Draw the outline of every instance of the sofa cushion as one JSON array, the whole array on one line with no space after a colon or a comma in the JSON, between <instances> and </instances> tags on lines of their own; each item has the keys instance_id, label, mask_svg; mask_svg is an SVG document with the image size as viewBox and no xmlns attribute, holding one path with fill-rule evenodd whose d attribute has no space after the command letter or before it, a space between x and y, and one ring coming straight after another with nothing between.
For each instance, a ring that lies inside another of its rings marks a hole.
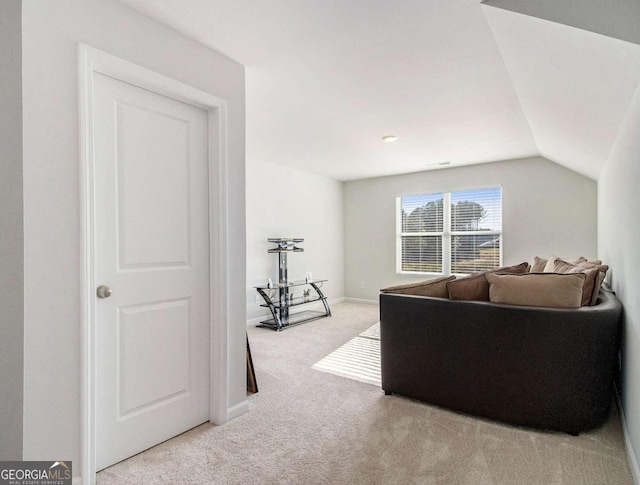
<instances>
[{"instance_id":1,"label":"sofa cushion","mask_svg":"<svg viewBox=\"0 0 640 485\"><path fill-rule=\"evenodd\" d=\"M482 301L489 301L489 284L485 277L485 272L475 273L463 278L459 278L454 281L447 283L448 297L453 300ZM488 271L492 273L505 274L520 274L527 273L529 267L528 263L524 262L517 265L501 267Z\"/></svg>"},{"instance_id":2,"label":"sofa cushion","mask_svg":"<svg viewBox=\"0 0 640 485\"><path fill-rule=\"evenodd\" d=\"M501 275L487 272L486 277L490 287L489 293L491 302L515 305L558 308L576 308L581 307L584 283L587 276L583 273L565 274L558 274L554 273L542 274L533 273L516 275Z\"/></svg>"},{"instance_id":3,"label":"sofa cushion","mask_svg":"<svg viewBox=\"0 0 640 485\"><path fill-rule=\"evenodd\" d=\"M610 266L602 264L602 261L598 260L595 261L587 261L576 263L576 265L581 266L587 268L596 268L601 272L606 274Z\"/></svg>"},{"instance_id":4,"label":"sofa cushion","mask_svg":"<svg viewBox=\"0 0 640 485\"><path fill-rule=\"evenodd\" d=\"M601 281L600 276L599 265L591 264L585 261L578 264L572 264L556 257L553 268L555 273L567 274L580 273L584 273L586 277L583 290L583 294L581 306L589 306L592 304L594 292L597 300L597 294L599 291Z\"/></svg>"},{"instance_id":5,"label":"sofa cushion","mask_svg":"<svg viewBox=\"0 0 640 485\"><path fill-rule=\"evenodd\" d=\"M555 261L563 258L559 258L555 256L553 256L547 259L538 258L540 262L537 266L534 257L534 268L539 269L539 264L543 262L545 263L542 266L543 269L539 271L534 271L533 266L531 272L546 272L551 273L556 272L554 269ZM598 265L602 265L602 261L598 260L589 261L585 258L581 256L573 260L569 260L565 262L575 265L581 264Z\"/></svg>"},{"instance_id":6,"label":"sofa cushion","mask_svg":"<svg viewBox=\"0 0 640 485\"><path fill-rule=\"evenodd\" d=\"M448 292L448 297L452 300L485 301L489 301L489 285L485 277L485 272L480 273L476 273L447 283L446 287Z\"/></svg>"},{"instance_id":7,"label":"sofa cushion","mask_svg":"<svg viewBox=\"0 0 640 485\"><path fill-rule=\"evenodd\" d=\"M602 287L606 275L604 272L600 272L599 271L598 276L590 304L590 306L593 306L597 304L598 297L600 290Z\"/></svg>"},{"instance_id":8,"label":"sofa cushion","mask_svg":"<svg viewBox=\"0 0 640 485\"><path fill-rule=\"evenodd\" d=\"M550 258L541 258L535 255L534 262L529 272L536 273L540 273L545 272L545 267L550 259L554 259L557 257L553 256ZM599 264L603 263L599 260L589 261L582 256L570 261L573 264L578 264L584 262ZM553 272L551 266L548 272Z\"/></svg>"},{"instance_id":9,"label":"sofa cushion","mask_svg":"<svg viewBox=\"0 0 640 485\"><path fill-rule=\"evenodd\" d=\"M604 280L606 273L609 268L607 265L602 264L602 260L597 260L589 261L584 258L580 258L574 262L569 262L564 261L559 258L553 258L553 272L563 273L583 271L588 275L587 280L585 283L585 294L592 289L590 301L585 303L587 305L595 305L601 285ZM587 272L594 269L596 269L600 272L594 277ZM590 283L593 279L593 284Z\"/></svg>"},{"instance_id":10,"label":"sofa cushion","mask_svg":"<svg viewBox=\"0 0 640 485\"><path fill-rule=\"evenodd\" d=\"M534 257L534 261L533 263L530 271L533 273L542 273L548 260L548 259L541 258L537 256Z\"/></svg>"},{"instance_id":11,"label":"sofa cushion","mask_svg":"<svg viewBox=\"0 0 640 485\"><path fill-rule=\"evenodd\" d=\"M433 297L448 298L447 283L455 280L456 276L443 276L424 281L385 288L380 290L383 293L404 294Z\"/></svg>"},{"instance_id":12,"label":"sofa cushion","mask_svg":"<svg viewBox=\"0 0 640 485\"><path fill-rule=\"evenodd\" d=\"M524 262L519 264L510 266L501 267L487 271L488 273L509 274L523 274L528 272L530 268L529 262Z\"/></svg>"},{"instance_id":13,"label":"sofa cushion","mask_svg":"<svg viewBox=\"0 0 640 485\"><path fill-rule=\"evenodd\" d=\"M596 260L594 261L589 261L578 263L578 265L583 267L590 268L598 268L599 272L594 288L592 297L590 305L596 305L599 291L606 276L606 273L609 268L607 265L602 264L602 260Z\"/></svg>"}]
</instances>

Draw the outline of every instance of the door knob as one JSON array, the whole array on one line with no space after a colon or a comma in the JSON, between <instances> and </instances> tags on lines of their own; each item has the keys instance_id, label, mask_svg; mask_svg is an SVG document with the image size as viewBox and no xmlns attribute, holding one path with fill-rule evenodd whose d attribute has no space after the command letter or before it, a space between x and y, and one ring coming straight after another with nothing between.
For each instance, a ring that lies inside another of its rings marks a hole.
<instances>
[{"instance_id":1,"label":"door knob","mask_svg":"<svg viewBox=\"0 0 640 485\"><path fill-rule=\"evenodd\" d=\"M112 293L112 289L105 285L102 285L97 288L96 294L97 293L98 298L102 298L102 299L110 297Z\"/></svg>"}]
</instances>

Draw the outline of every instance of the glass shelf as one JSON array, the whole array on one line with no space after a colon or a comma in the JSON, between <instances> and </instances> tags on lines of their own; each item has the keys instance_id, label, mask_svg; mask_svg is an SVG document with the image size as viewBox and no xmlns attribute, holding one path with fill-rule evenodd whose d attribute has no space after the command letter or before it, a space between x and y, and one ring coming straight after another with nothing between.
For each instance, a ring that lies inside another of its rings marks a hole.
<instances>
[{"instance_id":1,"label":"glass shelf","mask_svg":"<svg viewBox=\"0 0 640 485\"><path fill-rule=\"evenodd\" d=\"M321 318L328 316L325 312L311 311L309 310L289 315L280 325L273 319L274 318L262 321L260 326L270 328L274 330L281 330L285 328Z\"/></svg>"},{"instance_id":2,"label":"glass shelf","mask_svg":"<svg viewBox=\"0 0 640 485\"><path fill-rule=\"evenodd\" d=\"M287 288L291 287L321 283L329 281L325 279L314 279L315 280L307 282L306 280L297 280L289 281L285 284L286 283L275 283L271 286L265 285L254 286L254 288L267 289Z\"/></svg>"},{"instance_id":3,"label":"glass shelf","mask_svg":"<svg viewBox=\"0 0 640 485\"><path fill-rule=\"evenodd\" d=\"M304 297L296 297L288 301L287 307L291 307L314 302L322 301L324 298L317 297L304 299ZM272 301L272 305L276 308L280 308L281 306L279 301ZM271 305L266 304L262 304L259 306L267 308Z\"/></svg>"}]
</instances>

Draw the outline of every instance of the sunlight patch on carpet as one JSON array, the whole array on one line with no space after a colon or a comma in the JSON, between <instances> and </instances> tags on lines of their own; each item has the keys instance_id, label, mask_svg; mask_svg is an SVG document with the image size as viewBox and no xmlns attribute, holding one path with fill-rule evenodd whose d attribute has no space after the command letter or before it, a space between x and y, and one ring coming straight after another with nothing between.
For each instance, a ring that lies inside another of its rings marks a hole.
<instances>
[{"instance_id":1,"label":"sunlight patch on carpet","mask_svg":"<svg viewBox=\"0 0 640 485\"><path fill-rule=\"evenodd\" d=\"M313 365L313 369L379 386L381 386L380 356L379 323L377 323L349 341Z\"/></svg>"}]
</instances>

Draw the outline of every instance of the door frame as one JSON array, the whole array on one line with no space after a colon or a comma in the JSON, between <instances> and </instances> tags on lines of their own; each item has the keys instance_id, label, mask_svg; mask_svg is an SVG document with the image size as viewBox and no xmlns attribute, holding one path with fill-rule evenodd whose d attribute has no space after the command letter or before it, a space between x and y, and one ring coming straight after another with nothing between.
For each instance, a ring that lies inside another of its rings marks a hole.
<instances>
[{"instance_id":1,"label":"door frame","mask_svg":"<svg viewBox=\"0 0 640 485\"><path fill-rule=\"evenodd\" d=\"M82 480L85 485L94 485L96 478L96 415L95 411L96 389L96 338L95 289L97 284L94 271L95 251L94 219L95 215L93 134L93 77L96 72L205 110L208 118L209 228L210 294L210 376L209 421L215 424L224 424L228 419L228 361L227 354L228 332L228 271L226 263L229 249L227 242L228 205L227 200L227 108L224 100L165 76L84 44L78 44L80 150L81 262L81 302L82 358L81 387L82 409L81 438Z\"/></svg>"}]
</instances>

